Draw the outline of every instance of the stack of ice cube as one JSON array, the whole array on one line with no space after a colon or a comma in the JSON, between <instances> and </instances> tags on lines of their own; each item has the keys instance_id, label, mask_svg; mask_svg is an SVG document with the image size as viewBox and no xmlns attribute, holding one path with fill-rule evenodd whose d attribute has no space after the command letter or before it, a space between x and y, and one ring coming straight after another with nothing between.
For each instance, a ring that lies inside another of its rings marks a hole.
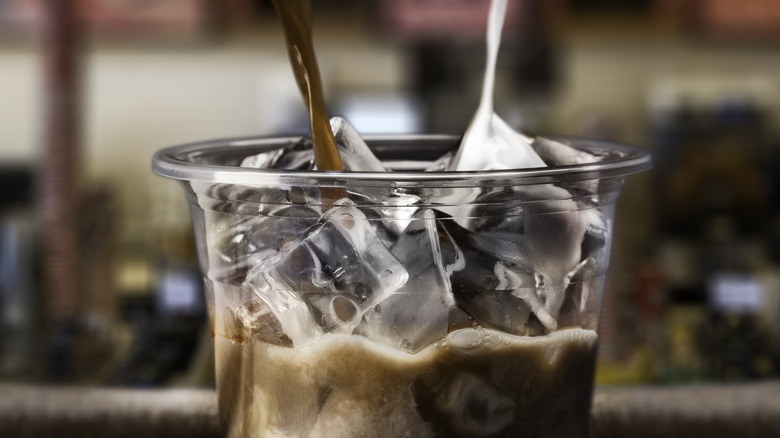
<instances>
[{"instance_id":1,"label":"stack of ice cube","mask_svg":"<svg viewBox=\"0 0 780 438\"><path fill-rule=\"evenodd\" d=\"M595 202L594 197L571 193L572 189L550 184L540 184L499 192L486 188L476 188L462 199L450 199L464 206L452 211L420 205L418 197L400 192L384 199L367 199L366 193L347 193L308 227L276 234L272 242L253 241L252 230L270 226L259 216L249 216L248 226L227 228L211 242L228 258L247 264L243 283L273 314L284 334L296 346L309 345L328 333L358 334L392 347L413 352L444 338L448 332L463 325L464 313L469 324L488 327L519 335L541 335L561 328L561 310L566 307L583 310L591 298L585 282L572 284L575 277L589 275L604 249L610 223L600 212L583 203ZM334 117L332 125L347 171L388 171L346 120ZM283 169L315 169L310 140L305 139L281 149L245 158L241 166ZM568 145L539 137L524 145L536 164L562 165L598 160ZM287 195L286 209L300 208L308 218L317 210L306 206L307 198ZM574 187L588 192L593 187Z\"/></svg>"}]
</instances>

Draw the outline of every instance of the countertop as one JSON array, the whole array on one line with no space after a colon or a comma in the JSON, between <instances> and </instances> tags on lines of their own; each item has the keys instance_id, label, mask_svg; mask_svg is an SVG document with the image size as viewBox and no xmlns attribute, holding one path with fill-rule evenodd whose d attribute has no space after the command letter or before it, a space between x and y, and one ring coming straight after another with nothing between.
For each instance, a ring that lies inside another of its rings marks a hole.
<instances>
[{"instance_id":1,"label":"countertop","mask_svg":"<svg viewBox=\"0 0 780 438\"><path fill-rule=\"evenodd\" d=\"M190 438L222 436L217 413L215 391L207 389L124 389L120 388L36 386L13 383L0 383L0 436L21 438L32 437L143 437ZM600 387L595 390L591 423L591 438L700 437L739 438L780 437L780 381L764 381L755 383L672 386L634 386Z\"/></svg>"}]
</instances>

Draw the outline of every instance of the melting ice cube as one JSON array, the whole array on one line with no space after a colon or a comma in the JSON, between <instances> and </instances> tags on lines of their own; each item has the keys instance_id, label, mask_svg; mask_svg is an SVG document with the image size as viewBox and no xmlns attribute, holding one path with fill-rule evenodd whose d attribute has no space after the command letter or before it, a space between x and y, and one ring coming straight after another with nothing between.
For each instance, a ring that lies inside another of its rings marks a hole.
<instances>
[{"instance_id":1,"label":"melting ice cube","mask_svg":"<svg viewBox=\"0 0 780 438\"><path fill-rule=\"evenodd\" d=\"M285 242L293 240L319 220L319 212L307 207L299 206L284 206L274 210L274 214L280 217L248 216L208 212L214 216L211 221L211 229L207 235L210 248L209 276L213 279L221 281L240 282L245 278L247 271L269 257L275 255Z\"/></svg>"},{"instance_id":2,"label":"melting ice cube","mask_svg":"<svg viewBox=\"0 0 780 438\"><path fill-rule=\"evenodd\" d=\"M373 153L354 128L344 119L340 117L331 117L330 122L345 171L378 172L385 172L388 170ZM290 144L283 148L277 149L246 157L241 163L242 167L282 169L287 170L315 170L313 145L310 137L304 137L296 142Z\"/></svg>"},{"instance_id":3,"label":"melting ice cube","mask_svg":"<svg viewBox=\"0 0 780 438\"><path fill-rule=\"evenodd\" d=\"M342 199L326 212L321 221L273 257L254 267L248 274L246 282L258 296L267 302L279 320L285 332L297 346L310 344L324 332L351 333L367 310L394 293L407 281L408 275L404 267L384 245L366 219L365 215L349 199Z\"/></svg>"},{"instance_id":4,"label":"melting ice cube","mask_svg":"<svg viewBox=\"0 0 780 438\"><path fill-rule=\"evenodd\" d=\"M396 293L388 297L366 313L364 325L360 328L360 332L371 339L396 348L401 348L413 352L446 336L449 324L449 312L455 305L451 290L450 275L453 270L463 269L463 258L459 251L453 253L454 258L447 260L443 258L440 246L440 239L450 239L445 230L442 236L437 228L436 215L431 209L418 211L414 216L411 223L389 250L407 267L409 279ZM454 241L449 240L451 247L458 248Z\"/></svg>"},{"instance_id":5,"label":"melting ice cube","mask_svg":"<svg viewBox=\"0 0 780 438\"><path fill-rule=\"evenodd\" d=\"M567 190L548 184L516 188L510 195L517 205L513 208L501 202L502 193L477 198L473 216L480 218L471 222L472 229L467 229L452 221L447 221L447 228L464 253L466 268L452 274L453 291L459 306L481 324L517 334L539 334L529 318L532 313L545 333L558 329L558 318L572 279L583 267L592 261L593 254L583 254L583 248L602 245L595 235L601 232L597 214L581 211ZM585 233L592 228L593 234ZM493 207L497 201L501 206Z\"/></svg>"},{"instance_id":6,"label":"melting ice cube","mask_svg":"<svg viewBox=\"0 0 780 438\"><path fill-rule=\"evenodd\" d=\"M248 167L260 169L271 169L269 168L288 170L310 170L314 168L314 156L311 138L305 137L295 142L290 144L285 147L261 153L244 158L240 165L242 167Z\"/></svg>"},{"instance_id":7,"label":"melting ice cube","mask_svg":"<svg viewBox=\"0 0 780 438\"><path fill-rule=\"evenodd\" d=\"M529 289L536 292L530 262L522 255L523 248L519 247L521 235L517 232L501 233L487 233L473 232L462 227L453 220L441 220L452 242L456 242L464 260L463 268L452 272L451 277L453 293L458 307L462 309L480 325L519 335L531 334L527 325L531 311L529 304L514 292L519 289ZM451 242L444 239L441 243L443 254L451 253ZM511 266L515 274L511 279L497 266ZM517 267L517 262L528 267Z\"/></svg>"},{"instance_id":8,"label":"melting ice cube","mask_svg":"<svg viewBox=\"0 0 780 438\"><path fill-rule=\"evenodd\" d=\"M381 188L374 193L371 188L365 188L359 193L350 193L350 198L355 200L357 204L372 206L363 210L365 214L374 227L378 235L389 248L412 221L412 217L419 208L417 205L421 199L418 195L406 193L404 189L398 188L388 195L386 188Z\"/></svg>"},{"instance_id":9,"label":"melting ice cube","mask_svg":"<svg viewBox=\"0 0 780 438\"><path fill-rule=\"evenodd\" d=\"M331 117L330 122L334 135L345 169L349 171L374 172L385 172L388 170L373 153L365 142L351 125L344 119L340 117Z\"/></svg>"},{"instance_id":10,"label":"melting ice cube","mask_svg":"<svg viewBox=\"0 0 780 438\"><path fill-rule=\"evenodd\" d=\"M492 268L493 277L497 279L496 289L511 292L512 296L521 300L527 309L534 314L548 332L556 330L559 324L557 320L572 279L590 259L583 257L583 243L590 223L588 213L582 212L567 190L550 184L542 185L525 186L514 191L514 196L520 200L520 209L514 219L498 220L484 220L478 223L481 231L471 239L476 250L493 254L494 258L486 260L482 255L484 269ZM488 218L493 216L489 211L480 211Z\"/></svg>"}]
</instances>

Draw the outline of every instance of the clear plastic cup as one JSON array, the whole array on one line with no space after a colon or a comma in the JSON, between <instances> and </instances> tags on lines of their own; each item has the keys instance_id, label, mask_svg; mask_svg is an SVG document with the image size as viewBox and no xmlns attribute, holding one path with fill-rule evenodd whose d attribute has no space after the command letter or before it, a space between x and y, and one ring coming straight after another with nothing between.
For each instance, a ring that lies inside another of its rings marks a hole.
<instances>
[{"instance_id":1,"label":"clear plastic cup","mask_svg":"<svg viewBox=\"0 0 780 438\"><path fill-rule=\"evenodd\" d=\"M393 172L322 172L243 168L238 165L248 156L275 151L297 140L289 138L251 138L206 142L163 149L154 156L154 172L181 181L190 204L214 342L220 416L230 437L516 437L587 437L600 305L610 252L614 206L626 176L650 168L649 154L621 144L564 138L564 142L596 157L593 163L536 169L474 172L422 172L435 159L458 146L458 138L443 136L368 137L367 143Z\"/></svg>"}]
</instances>

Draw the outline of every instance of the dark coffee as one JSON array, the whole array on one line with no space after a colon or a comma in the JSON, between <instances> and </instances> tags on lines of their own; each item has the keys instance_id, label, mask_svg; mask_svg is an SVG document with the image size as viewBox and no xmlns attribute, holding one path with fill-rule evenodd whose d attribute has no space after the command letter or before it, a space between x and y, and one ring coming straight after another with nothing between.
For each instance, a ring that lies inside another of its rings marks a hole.
<instances>
[{"instance_id":1,"label":"dark coffee","mask_svg":"<svg viewBox=\"0 0 780 438\"><path fill-rule=\"evenodd\" d=\"M272 0L281 19L283 26L292 67L298 86L309 111L312 141L314 146L315 160L318 169L328 171L339 171L344 169L336 144L329 120L323 94L321 80L312 42L312 27L311 8L309 0Z\"/></svg>"}]
</instances>

